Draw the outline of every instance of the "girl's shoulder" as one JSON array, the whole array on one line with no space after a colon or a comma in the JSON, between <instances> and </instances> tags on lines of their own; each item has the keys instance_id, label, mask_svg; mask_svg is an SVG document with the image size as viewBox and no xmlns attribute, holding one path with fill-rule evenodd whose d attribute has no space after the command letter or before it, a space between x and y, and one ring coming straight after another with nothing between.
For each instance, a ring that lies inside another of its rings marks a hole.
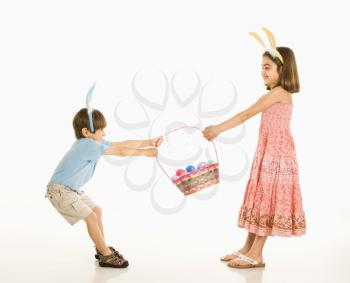
<instances>
[{"instance_id":1,"label":"girl's shoulder","mask_svg":"<svg viewBox=\"0 0 350 283\"><path fill-rule=\"evenodd\" d=\"M281 87L276 87L270 92L273 92L274 96L277 98L278 102L278 103L285 104L292 104L292 93L289 92Z\"/></svg>"}]
</instances>

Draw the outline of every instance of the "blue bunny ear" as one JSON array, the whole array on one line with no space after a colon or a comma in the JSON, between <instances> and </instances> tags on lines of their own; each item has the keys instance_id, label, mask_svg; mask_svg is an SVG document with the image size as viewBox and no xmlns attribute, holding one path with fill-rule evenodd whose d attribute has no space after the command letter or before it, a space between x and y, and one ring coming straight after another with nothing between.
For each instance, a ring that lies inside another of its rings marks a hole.
<instances>
[{"instance_id":1,"label":"blue bunny ear","mask_svg":"<svg viewBox=\"0 0 350 283\"><path fill-rule=\"evenodd\" d=\"M86 96L86 106L88 109L91 105L92 99L92 95L94 91L95 85L96 87L96 81L91 87L88 92Z\"/></svg>"},{"instance_id":2,"label":"blue bunny ear","mask_svg":"<svg viewBox=\"0 0 350 283\"><path fill-rule=\"evenodd\" d=\"M92 113L93 110L92 105L92 96L94 89L96 85L96 81L91 87L88 92L86 96L86 104L88 115L90 130L92 132L94 132L93 120Z\"/></svg>"}]
</instances>

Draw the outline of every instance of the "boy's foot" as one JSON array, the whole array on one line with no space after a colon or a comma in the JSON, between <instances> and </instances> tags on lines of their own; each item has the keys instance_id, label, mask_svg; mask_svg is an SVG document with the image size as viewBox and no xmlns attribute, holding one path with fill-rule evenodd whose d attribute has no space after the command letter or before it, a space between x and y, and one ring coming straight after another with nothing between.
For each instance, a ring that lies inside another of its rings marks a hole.
<instances>
[{"instance_id":1,"label":"boy's foot","mask_svg":"<svg viewBox=\"0 0 350 283\"><path fill-rule=\"evenodd\" d=\"M119 257L116 253L113 252L109 255L105 256L101 254L99 256L99 266L104 267L121 268L125 268L129 266L128 261Z\"/></svg>"},{"instance_id":2,"label":"boy's foot","mask_svg":"<svg viewBox=\"0 0 350 283\"><path fill-rule=\"evenodd\" d=\"M108 246L108 247L111 251L115 253L120 257L123 259L124 259L122 255L111 246ZM101 254L97 249L95 246L96 255L95 253L95 257L98 261L99 259L99 255Z\"/></svg>"}]
</instances>

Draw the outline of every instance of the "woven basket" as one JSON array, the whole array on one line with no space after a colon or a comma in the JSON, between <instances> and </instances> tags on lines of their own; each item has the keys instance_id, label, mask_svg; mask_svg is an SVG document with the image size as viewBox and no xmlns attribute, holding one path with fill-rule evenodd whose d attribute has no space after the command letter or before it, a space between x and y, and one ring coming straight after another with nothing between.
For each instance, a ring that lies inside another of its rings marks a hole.
<instances>
[{"instance_id":1,"label":"woven basket","mask_svg":"<svg viewBox=\"0 0 350 283\"><path fill-rule=\"evenodd\" d=\"M157 157L157 162L160 167L169 178L185 196L199 191L212 185L219 183L219 165L217 152L216 147L214 142L212 141L215 150L217 162L210 164L203 168L197 169L190 172L186 172L186 173L176 178L175 180L171 179L162 166ZM189 126L185 126L171 131L166 134L166 135L172 132L185 128L195 128L201 130L200 128Z\"/></svg>"}]
</instances>

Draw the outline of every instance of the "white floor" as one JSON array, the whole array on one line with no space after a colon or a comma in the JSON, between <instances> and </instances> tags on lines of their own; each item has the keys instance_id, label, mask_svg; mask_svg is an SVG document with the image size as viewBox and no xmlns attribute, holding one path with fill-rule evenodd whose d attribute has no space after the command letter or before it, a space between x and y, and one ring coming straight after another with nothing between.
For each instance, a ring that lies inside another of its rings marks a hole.
<instances>
[{"instance_id":1,"label":"white floor","mask_svg":"<svg viewBox=\"0 0 350 283\"><path fill-rule=\"evenodd\" d=\"M1 241L0 283L19 282L76 282L91 282L95 283L112 282L223 282L275 283L299 282L333 282L342 283L350 282L350 272L348 266L350 260L348 235L347 229L329 235L316 233L311 229L308 235L300 238L269 238L266 244L264 256L267 268L251 270L234 270L218 260L220 256L239 247L244 240L245 231L228 225L227 218L215 212L215 218L209 218L211 207L208 202L201 204L210 212L200 218L200 206L196 208L197 212L186 210L174 216L166 216L150 212L142 214L137 211L122 212L106 209L105 220L106 238L113 239L108 242L118 248L130 262L129 268L123 270L100 268L94 258L94 253L83 222L71 228L45 202L32 205L24 204L19 208L2 206L1 214L7 213L11 217L5 217L2 222ZM313 221L311 217L309 223L311 227ZM21 209L26 215L17 212ZM337 227L342 225L338 222Z\"/></svg>"},{"instance_id":2,"label":"white floor","mask_svg":"<svg viewBox=\"0 0 350 283\"><path fill-rule=\"evenodd\" d=\"M241 282L257 283L266 282L270 283L305 282L350 282L350 273L348 268L349 256L345 251L325 249L304 249L303 254L297 254L287 247L282 251L267 251L268 257L266 269L244 270L237 270L229 268L218 260L220 252L215 253L207 249L192 251L167 249L168 253L164 249L151 247L138 250L139 247L129 248L126 255L130 261L130 268L122 270L100 268L89 252L80 244L76 247L69 250L67 246L56 245L51 247L44 245L44 251L38 251L40 245L33 243L10 257L3 258L1 276L1 282L90 282L98 283L107 282L163 282ZM53 253L49 256L49 250Z\"/></svg>"}]
</instances>

